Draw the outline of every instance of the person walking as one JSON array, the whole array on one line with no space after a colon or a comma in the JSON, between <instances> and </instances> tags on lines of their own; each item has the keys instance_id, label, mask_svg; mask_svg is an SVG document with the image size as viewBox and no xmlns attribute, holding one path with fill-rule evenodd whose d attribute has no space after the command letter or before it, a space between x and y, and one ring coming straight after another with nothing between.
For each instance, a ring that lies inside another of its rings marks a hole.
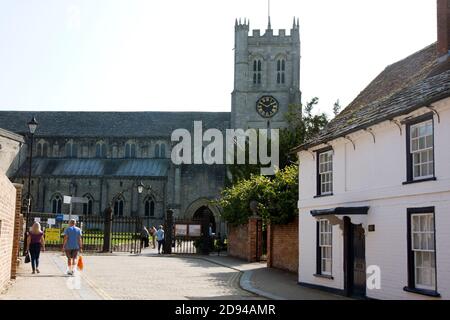
<instances>
[{"instance_id":1,"label":"person walking","mask_svg":"<svg viewBox=\"0 0 450 320\"><path fill-rule=\"evenodd\" d=\"M164 254L164 246L165 240L163 226L161 225L160 224L159 228L156 233L156 236L158 244L158 254L162 253L161 252L161 247Z\"/></svg>"},{"instance_id":2,"label":"person walking","mask_svg":"<svg viewBox=\"0 0 450 320\"><path fill-rule=\"evenodd\" d=\"M74 275L74 268L77 264L78 253L82 251L82 232L80 228L76 227L76 222L73 218L69 222L69 227L64 231L64 235L63 250L67 256L68 262L68 268L67 275Z\"/></svg>"},{"instance_id":3,"label":"person walking","mask_svg":"<svg viewBox=\"0 0 450 320\"><path fill-rule=\"evenodd\" d=\"M41 225L36 221L32 226L28 237L27 238L27 253L30 254L32 270L32 274L40 273L39 268L39 260L41 249L45 252L45 243L44 234L41 229Z\"/></svg>"},{"instance_id":4,"label":"person walking","mask_svg":"<svg viewBox=\"0 0 450 320\"><path fill-rule=\"evenodd\" d=\"M149 237L150 235L148 230L143 224L141 232L141 249L143 248L147 248L149 245Z\"/></svg>"},{"instance_id":5,"label":"person walking","mask_svg":"<svg viewBox=\"0 0 450 320\"><path fill-rule=\"evenodd\" d=\"M151 231L152 239L152 243L153 249L156 249L156 234L157 230L155 226L152 226Z\"/></svg>"}]
</instances>

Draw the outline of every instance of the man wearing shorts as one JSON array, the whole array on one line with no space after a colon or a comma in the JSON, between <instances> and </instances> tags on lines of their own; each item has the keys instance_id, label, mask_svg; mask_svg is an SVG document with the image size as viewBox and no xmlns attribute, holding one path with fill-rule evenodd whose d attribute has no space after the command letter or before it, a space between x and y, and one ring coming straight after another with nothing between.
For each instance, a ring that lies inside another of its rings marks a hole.
<instances>
[{"instance_id":1,"label":"man wearing shorts","mask_svg":"<svg viewBox=\"0 0 450 320\"><path fill-rule=\"evenodd\" d=\"M68 259L68 268L67 275L73 275L76 264L76 260L78 255L78 252L82 250L82 233L80 228L76 227L76 222L73 218L69 223L69 227L64 231L64 236L63 249Z\"/></svg>"}]
</instances>

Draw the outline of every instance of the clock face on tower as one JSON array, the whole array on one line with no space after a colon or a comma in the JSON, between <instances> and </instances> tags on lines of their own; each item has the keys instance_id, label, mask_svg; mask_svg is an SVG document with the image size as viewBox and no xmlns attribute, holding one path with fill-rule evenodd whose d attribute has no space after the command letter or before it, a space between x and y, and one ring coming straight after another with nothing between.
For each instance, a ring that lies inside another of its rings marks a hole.
<instances>
[{"instance_id":1,"label":"clock face on tower","mask_svg":"<svg viewBox=\"0 0 450 320\"><path fill-rule=\"evenodd\" d=\"M272 96L263 96L257 101L256 105L256 109L259 114L263 117L268 118L272 117L278 112L279 106L278 101Z\"/></svg>"}]
</instances>

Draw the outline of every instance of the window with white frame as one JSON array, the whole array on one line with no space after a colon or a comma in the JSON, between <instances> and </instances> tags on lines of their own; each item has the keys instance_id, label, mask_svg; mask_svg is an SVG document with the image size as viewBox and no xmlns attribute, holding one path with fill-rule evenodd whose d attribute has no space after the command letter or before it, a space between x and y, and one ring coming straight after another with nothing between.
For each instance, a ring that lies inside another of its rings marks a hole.
<instances>
[{"instance_id":1,"label":"window with white frame","mask_svg":"<svg viewBox=\"0 0 450 320\"><path fill-rule=\"evenodd\" d=\"M330 222L326 219L318 220L318 257L317 261L318 265L317 270L318 274L325 275L332 275L332 226Z\"/></svg>"},{"instance_id":2,"label":"window with white frame","mask_svg":"<svg viewBox=\"0 0 450 320\"><path fill-rule=\"evenodd\" d=\"M333 190L333 150L329 150L324 152L320 152L318 155L318 195L327 195L332 194Z\"/></svg>"},{"instance_id":3,"label":"window with white frame","mask_svg":"<svg viewBox=\"0 0 450 320\"><path fill-rule=\"evenodd\" d=\"M429 178L434 177L434 171L433 128L433 120L427 120L427 121L416 124L410 126L410 150L411 156L412 178L414 180Z\"/></svg>"},{"instance_id":4,"label":"window with white frame","mask_svg":"<svg viewBox=\"0 0 450 320\"><path fill-rule=\"evenodd\" d=\"M415 288L419 289L436 290L436 276L435 253L435 236L434 213L419 213L411 215L411 251L413 263L414 283Z\"/></svg>"}]
</instances>

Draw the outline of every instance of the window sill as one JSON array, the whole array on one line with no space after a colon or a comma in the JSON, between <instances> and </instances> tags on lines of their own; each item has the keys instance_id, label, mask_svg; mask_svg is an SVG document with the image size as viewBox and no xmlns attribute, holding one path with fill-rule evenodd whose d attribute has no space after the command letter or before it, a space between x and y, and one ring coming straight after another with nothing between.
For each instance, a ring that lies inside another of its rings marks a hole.
<instances>
[{"instance_id":1,"label":"window sill","mask_svg":"<svg viewBox=\"0 0 450 320\"><path fill-rule=\"evenodd\" d=\"M411 184L424 182L431 181L435 181L438 179L435 177L430 177L432 178L428 178L417 180L413 180L404 182L401 184L406 185Z\"/></svg>"},{"instance_id":2,"label":"window sill","mask_svg":"<svg viewBox=\"0 0 450 320\"><path fill-rule=\"evenodd\" d=\"M334 280L334 277L330 275L316 274L312 275L315 277L327 279L332 280Z\"/></svg>"},{"instance_id":3,"label":"window sill","mask_svg":"<svg viewBox=\"0 0 450 320\"><path fill-rule=\"evenodd\" d=\"M319 195L314 196L314 198L318 198L329 197L335 195L332 193L329 194Z\"/></svg>"},{"instance_id":4,"label":"window sill","mask_svg":"<svg viewBox=\"0 0 450 320\"><path fill-rule=\"evenodd\" d=\"M442 296L436 291L432 290L421 289L415 288L411 288L406 286L402 289L407 292L419 294L427 296L438 298Z\"/></svg>"}]
</instances>

